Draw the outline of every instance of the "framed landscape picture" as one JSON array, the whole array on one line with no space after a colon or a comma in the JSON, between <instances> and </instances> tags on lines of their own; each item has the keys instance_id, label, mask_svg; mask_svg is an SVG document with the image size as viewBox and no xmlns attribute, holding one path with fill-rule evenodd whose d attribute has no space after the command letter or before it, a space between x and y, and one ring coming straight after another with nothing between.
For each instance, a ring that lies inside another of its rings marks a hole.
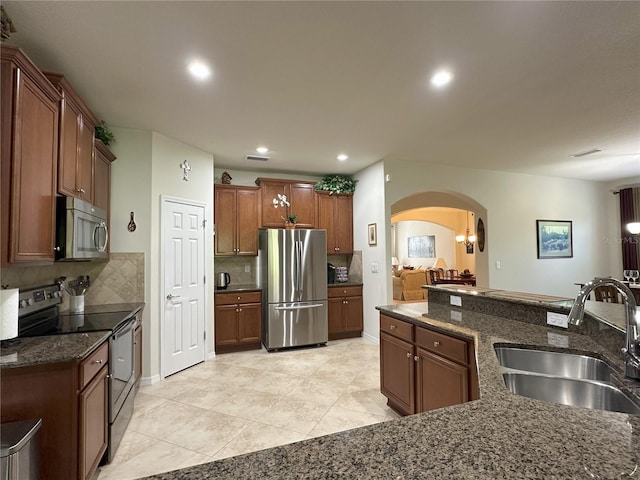
<instances>
[{"instance_id":1,"label":"framed landscape picture","mask_svg":"<svg viewBox=\"0 0 640 480\"><path fill-rule=\"evenodd\" d=\"M536 220L537 234L537 259L569 258L573 258L572 237L572 221L550 220Z\"/></svg>"},{"instance_id":2,"label":"framed landscape picture","mask_svg":"<svg viewBox=\"0 0 640 480\"><path fill-rule=\"evenodd\" d=\"M408 258L435 258L435 235L422 235L418 236L408 237Z\"/></svg>"},{"instance_id":3,"label":"framed landscape picture","mask_svg":"<svg viewBox=\"0 0 640 480\"><path fill-rule=\"evenodd\" d=\"M373 224L368 224L368 245L377 245L377 224L375 223L371 223Z\"/></svg>"}]
</instances>

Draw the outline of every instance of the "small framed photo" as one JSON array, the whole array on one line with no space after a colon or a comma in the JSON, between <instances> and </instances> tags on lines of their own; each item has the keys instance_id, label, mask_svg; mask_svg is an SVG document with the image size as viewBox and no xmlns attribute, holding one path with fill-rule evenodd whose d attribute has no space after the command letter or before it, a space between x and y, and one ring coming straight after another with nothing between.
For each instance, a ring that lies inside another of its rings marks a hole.
<instances>
[{"instance_id":1,"label":"small framed photo","mask_svg":"<svg viewBox=\"0 0 640 480\"><path fill-rule=\"evenodd\" d=\"M368 225L368 245L377 245L377 223L373 223Z\"/></svg>"},{"instance_id":2,"label":"small framed photo","mask_svg":"<svg viewBox=\"0 0 640 480\"><path fill-rule=\"evenodd\" d=\"M550 220L536 220L537 234L537 259L569 258L573 258L572 237L572 221Z\"/></svg>"}]
</instances>

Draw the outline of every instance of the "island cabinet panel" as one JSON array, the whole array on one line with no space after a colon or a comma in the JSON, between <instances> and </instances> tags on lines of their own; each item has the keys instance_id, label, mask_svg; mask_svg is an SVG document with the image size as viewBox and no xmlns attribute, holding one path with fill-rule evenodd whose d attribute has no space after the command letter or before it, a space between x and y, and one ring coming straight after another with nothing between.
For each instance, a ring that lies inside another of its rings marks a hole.
<instances>
[{"instance_id":1,"label":"island cabinet panel","mask_svg":"<svg viewBox=\"0 0 640 480\"><path fill-rule=\"evenodd\" d=\"M258 188L232 185L216 185L214 197L214 213L216 229L214 243L215 255L224 256L242 255L247 256L258 256L258 231L260 212L260 197Z\"/></svg>"},{"instance_id":2,"label":"island cabinet panel","mask_svg":"<svg viewBox=\"0 0 640 480\"><path fill-rule=\"evenodd\" d=\"M59 106L60 94L19 48L3 45L1 51L1 77L2 87L0 103L1 115L1 170L0 175L1 223L0 228L2 256L1 265L54 262L55 222L55 204L57 173Z\"/></svg>"},{"instance_id":3,"label":"island cabinet panel","mask_svg":"<svg viewBox=\"0 0 640 480\"><path fill-rule=\"evenodd\" d=\"M380 318L381 338L380 343L381 379L381 391L388 399L389 406L406 415L462 403L479 398L479 391L473 343L472 341L432 329L427 326L417 326L381 313ZM408 378L412 383L409 389L405 384ZM401 362L401 351L405 356L405 360ZM410 376L405 372L408 367L411 371ZM407 392L412 392L413 397L409 398ZM393 377L395 371L399 378ZM409 368L404 362L411 364Z\"/></svg>"},{"instance_id":4,"label":"island cabinet panel","mask_svg":"<svg viewBox=\"0 0 640 480\"><path fill-rule=\"evenodd\" d=\"M134 331L134 361L135 383L135 387L139 389L140 381L142 376L143 354L143 341L142 312L140 312L136 314L137 320L137 324Z\"/></svg>"},{"instance_id":5,"label":"island cabinet panel","mask_svg":"<svg viewBox=\"0 0 640 480\"><path fill-rule=\"evenodd\" d=\"M39 434L38 462L42 479L88 480L93 477L106 450L108 437L108 343L105 342L90 355L81 361L38 365L19 368L4 368L0 377L0 393L2 405L0 412L2 422L41 418L43 422Z\"/></svg>"},{"instance_id":6,"label":"island cabinet panel","mask_svg":"<svg viewBox=\"0 0 640 480\"><path fill-rule=\"evenodd\" d=\"M316 191L317 215L317 228L327 230L327 254L331 255L340 254L353 254L353 195L329 194L330 192Z\"/></svg>"},{"instance_id":7,"label":"island cabinet panel","mask_svg":"<svg viewBox=\"0 0 640 480\"><path fill-rule=\"evenodd\" d=\"M330 286L328 289L328 330L329 340L344 338L361 336L363 328L363 309L362 286Z\"/></svg>"},{"instance_id":8,"label":"island cabinet panel","mask_svg":"<svg viewBox=\"0 0 640 480\"><path fill-rule=\"evenodd\" d=\"M296 223L298 228L316 228L316 198L314 189L316 182L306 181L259 178L255 181L260 188L262 210L260 226L266 228L282 228L287 218L287 208L279 206L275 209L273 201L280 194L286 196L289 203L288 211L290 215L297 215Z\"/></svg>"},{"instance_id":9,"label":"island cabinet panel","mask_svg":"<svg viewBox=\"0 0 640 480\"><path fill-rule=\"evenodd\" d=\"M248 292L228 292L215 294L215 316L214 320L215 328L215 353L224 353L243 350L257 349L261 348L262 332L262 296L261 291L250 291Z\"/></svg>"}]
</instances>

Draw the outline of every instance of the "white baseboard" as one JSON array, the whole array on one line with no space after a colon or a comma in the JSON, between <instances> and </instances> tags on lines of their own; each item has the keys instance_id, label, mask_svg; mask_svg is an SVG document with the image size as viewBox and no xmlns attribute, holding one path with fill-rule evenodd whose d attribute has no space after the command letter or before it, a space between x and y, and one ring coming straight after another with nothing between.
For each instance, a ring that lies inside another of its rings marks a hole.
<instances>
[{"instance_id":1,"label":"white baseboard","mask_svg":"<svg viewBox=\"0 0 640 480\"><path fill-rule=\"evenodd\" d=\"M148 386L156 383L160 381L161 379L159 374L157 374L150 377L141 377L140 382L140 386Z\"/></svg>"},{"instance_id":2,"label":"white baseboard","mask_svg":"<svg viewBox=\"0 0 640 480\"><path fill-rule=\"evenodd\" d=\"M379 344L379 338L373 336L363 331L362 335L363 337L364 338L370 341L375 344Z\"/></svg>"},{"instance_id":3,"label":"white baseboard","mask_svg":"<svg viewBox=\"0 0 640 480\"><path fill-rule=\"evenodd\" d=\"M216 354L215 355L215 351L212 351L208 353L208 356L206 360L210 360L214 358L215 358Z\"/></svg>"}]
</instances>

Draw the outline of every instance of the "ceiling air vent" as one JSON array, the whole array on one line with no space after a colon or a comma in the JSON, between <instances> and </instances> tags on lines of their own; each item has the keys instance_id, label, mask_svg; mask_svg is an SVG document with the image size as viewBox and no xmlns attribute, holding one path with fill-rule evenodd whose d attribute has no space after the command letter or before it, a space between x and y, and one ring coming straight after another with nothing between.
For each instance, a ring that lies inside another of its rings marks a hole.
<instances>
[{"instance_id":1,"label":"ceiling air vent","mask_svg":"<svg viewBox=\"0 0 640 480\"><path fill-rule=\"evenodd\" d=\"M261 161L267 161L271 158L269 156L253 155L246 155L246 160Z\"/></svg>"}]
</instances>

